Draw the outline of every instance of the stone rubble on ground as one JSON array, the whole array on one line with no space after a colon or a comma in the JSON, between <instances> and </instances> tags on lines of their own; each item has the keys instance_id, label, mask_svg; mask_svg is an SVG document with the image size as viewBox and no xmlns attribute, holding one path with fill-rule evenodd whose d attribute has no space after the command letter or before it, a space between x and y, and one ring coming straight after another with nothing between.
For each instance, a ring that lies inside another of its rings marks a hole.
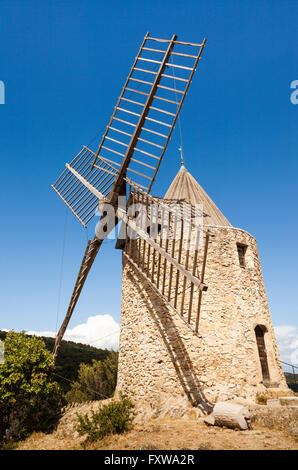
<instances>
[{"instance_id":1,"label":"stone rubble on ground","mask_svg":"<svg viewBox=\"0 0 298 470\"><path fill-rule=\"evenodd\" d=\"M217 402L214 407L212 413L203 420L208 425L224 426L229 428L234 429L246 430L250 428L250 415L249 410L245 407L241 405L235 403L227 402Z\"/></svg>"}]
</instances>

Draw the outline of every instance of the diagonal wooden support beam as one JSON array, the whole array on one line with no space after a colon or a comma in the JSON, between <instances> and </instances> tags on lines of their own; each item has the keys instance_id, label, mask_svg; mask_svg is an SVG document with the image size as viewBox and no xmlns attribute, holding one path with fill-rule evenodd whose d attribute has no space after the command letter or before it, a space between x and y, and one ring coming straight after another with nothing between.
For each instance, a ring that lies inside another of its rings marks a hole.
<instances>
[{"instance_id":1,"label":"diagonal wooden support beam","mask_svg":"<svg viewBox=\"0 0 298 470\"><path fill-rule=\"evenodd\" d=\"M167 63L169 59L177 37L176 35L173 35L168 47L162 60L154 81L141 114L140 115L137 125L132 136L124 158L115 181L113 189L110 195L110 202L115 204L115 199L117 199L119 193L120 187L123 177L126 172L131 159L133 153L145 122L147 116L150 110L153 100Z\"/></svg>"},{"instance_id":2,"label":"diagonal wooden support beam","mask_svg":"<svg viewBox=\"0 0 298 470\"><path fill-rule=\"evenodd\" d=\"M101 245L102 241L96 240L89 240L86 247L83 258L74 288L69 305L66 315L57 335L55 341L53 352L53 358L55 362L61 343L62 339L66 330L79 297L82 289L86 280L91 267Z\"/></svg>"},{"instance_id":3,"label":"diagonal wooden support beam","mask_svg":"<svg viewBox=\"0 0 298 470\"><path fill-rule=\"evenodd\" d=\"M196 277L174 258L164 249L150 237L150 235L139 227L137 225L133 220L129 219L126 213L123 209L118 208L117 213L117 217L126 223L128 227L129 227L136 233L146 242L152 247L159 253L161 254L163 258L167 260L170 264L180 271L187 279L195 285L201 290L206 291L208 287Z\"/></svg>"},{"instance_id":4,"label":"diagonal wooden support beam","mask_svg":"<svg viewBox=\"0 0 298 470\"><path fill-rule=\"evenodd\" d=\"M103 201L101 200L106 200L105 196L92 185L83 177L74 169L67 163L65 164L66 168L77 177L80 182L87 188L98 198L101 203Z\"/></svg>"}]
</instances>

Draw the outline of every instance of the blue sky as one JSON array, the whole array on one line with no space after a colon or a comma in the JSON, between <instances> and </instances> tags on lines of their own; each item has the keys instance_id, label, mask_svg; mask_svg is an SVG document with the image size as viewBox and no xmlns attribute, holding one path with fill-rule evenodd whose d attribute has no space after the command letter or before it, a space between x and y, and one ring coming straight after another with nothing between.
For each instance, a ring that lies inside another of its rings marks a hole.
<instances>
[{"instance_id":1,"label":"blue sky","mask_svg":"<svg viewBox=\"0 0 298 470\"><path fill-rule=\"evenodd\" d=\"M297 325L297 265L296 242L298 233L297 210L297 184L298 106L290 103L291 82L298 79L297 58L298 29L297 24L298 3L294 0L208 1L100 1L0 0L0 79L5 83L6 101L0 108L1 204L1 287L0 328L56 331L63 240L65 236L62 284L57 323L62 320L86 243L86 232L70 213L66 216L64 205L50 188L66 162L76 155L83 144L96 143L108 121L144 35L148 30L153 36L168 38L175 32L181 40L199 42L206 36L207 44L181 114L181 118L186 166L213 199L233 225L246 229L257 238L270 307L274 325ZM72 327L95 315L110 314L119 322L121 286L121 252L114 250L114 241L107 241L95 263L71 322ZM179 168L179 138L176 130L168 148L153 190L154 194L163 195ZM91 223L88 236L93 237L94 227Z\"/></svg>"}]
</instances>

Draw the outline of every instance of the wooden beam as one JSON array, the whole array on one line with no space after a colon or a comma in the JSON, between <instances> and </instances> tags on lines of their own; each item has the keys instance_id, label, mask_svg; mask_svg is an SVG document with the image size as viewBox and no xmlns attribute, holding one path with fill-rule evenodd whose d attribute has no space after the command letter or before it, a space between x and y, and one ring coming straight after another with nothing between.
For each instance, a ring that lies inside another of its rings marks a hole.
<instances>
[{"instance_id":1,"label":"wooden beam","mask_svg":"<svg viewBox=\"0 0 298 470\"><path fill-rule=\"evenodd\" d=\"M117 217L122 220L140 236L150 245L158 251L163 257L165 259L172 265L177 269L195 285L200 289L207 290L207 286L203 283L196 277L188 271L176 260L162 248L149 236L147 232L146 232L136 225L136 223L132 220L128 219L126 212L122 209L118 208L117 213Z\"/></svg>"},{"instance_id":2,"label":"wooden beam","mask_svg":"<svg viewBox=\"0 0 298 470\"><path fill-rule=\"evenodd\" d=\"M157 74L151 87L150 91L143 109L138 121L121 166L119 170L119 174L115 181L114 187L111 193L110 201L113 203L117 199L121 183L123 176L127 169L139 136L142 130L143 126L156 92L164 71L167 63L170 57L171 52L174 46L174 42L178 36L173 35L171 40L169 41L169 45L162 60Z\"/></svg>"},{"instance_id":3,"label":"wooden beam","mask_svg":"<svg viewBox=\"0 0 298 470\"><path fill-rule=\"evenodd\" d=\"M208 248L209 244L210 234L209 230L207 230L205 241L205 245L204 252L203 262L201 274L201 281L204 282L205 271L206 267L207 259ZM200 314L202 299L202 291L200 291L199 294L198 306L197 313L195 328L195 331L198 332L198 330Z\"/></svg>"},{"instance_id":4,"label":"wooden beam","mask_svg":"<svg viewBox=\"0 0 298 470\"><path fill-rule=\"evenodd\" d=\"M75 170L68 164L66 162L66 168L73 173L82 184L88 188L90 192L94 194L100 201L106 199L106 197L93 186Z\"/></svg>"}]
</instances>

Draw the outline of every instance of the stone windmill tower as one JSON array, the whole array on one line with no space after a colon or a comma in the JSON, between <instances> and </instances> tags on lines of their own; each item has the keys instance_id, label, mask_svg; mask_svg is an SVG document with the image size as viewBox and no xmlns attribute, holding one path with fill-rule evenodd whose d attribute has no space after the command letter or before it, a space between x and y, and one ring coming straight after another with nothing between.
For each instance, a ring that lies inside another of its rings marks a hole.
<instances>
[{"instance_id":1,"label":"stone windmill tower","mask_svg":"<svg viewBox=\"0 0 298 470\"><path fill-rule=\"evenodd\" d=\"M56 338L53 354L55 359L64 334L94 260L104 240L117 224L122 221L116 246L123 250L123 275L118 390L133 392L136 400L147 400L153 407L164 400L180 400L199 407L205 412L215 400L236 397L250 398L267 386L286 388L268 308L255 239L245 231L233 227L183 165L163 199L150 195L151 189L206 42L198 44L178 41L176 34L170 39L153 38L147 33L136 57L97 151L84 147L66 168L52 187L85 228L96 213L100 215L93 240L88 242L66 315Z\"/></svg>"},{"instance_id":2,"label":"stone windmill tower","mask_svg":"<svg viewBox=\"0 0 298 470\"><path fill-rule=\"evenodd\" d=\"M157 295L148 281L143 279L132 264L123 257L123 277L118 388L134 394L135 398L150 404L152 408L165 407L167 403L176 403L178 408L190 403L207 412L210 404L216 401L240 398L253 401L257 393L265 392L268 387L288 390L280 360L279 353L268 306L256 241L254 237L244 230L233 227L191 174L182 166L169 188L164 198L164 203L175 202L179 204L183 201L193 205L201 205L203 209L203 243L205 250L200 252L196 262L202 271L201 280L208 285L208 290L202 292L199 304L199 323L198 334L190 330L183 320L163 298Z\"/></svg>"}]
</instances>

